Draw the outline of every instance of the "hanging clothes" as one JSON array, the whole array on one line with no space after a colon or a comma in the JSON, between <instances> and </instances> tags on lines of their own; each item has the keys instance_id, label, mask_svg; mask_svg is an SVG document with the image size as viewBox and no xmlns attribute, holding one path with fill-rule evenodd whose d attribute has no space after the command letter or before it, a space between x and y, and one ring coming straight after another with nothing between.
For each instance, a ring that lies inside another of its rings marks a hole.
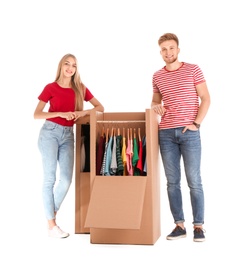
<instances>
[{"instance_id":1,"label":"hanging clothes","mask_svg":"<svg viewBox=\"0 0 240 260\"><path fill-rule=\"evenodd\" d=\"M142 176L143 174L143 170L142 155L142 137L141 139L140 127L138 130L138 161L135 168L134 175L138 175Z\"/></svg>"},{"instance_id":2,"label":"hanging clothes","mask_svg":"<svg viewBox=\"0 0 240 260\"><path fill-rule=\"evenodd\" d=\"M84 145L85 136L81 136L81 140L80 153L80 161L81 163L80 168L80 172L83 172L85 167L86 156L85 151L85 143Z\"/></svg>"},{"instance_id":3,"label":"hanging clothes","mask_svg":"<svg viewBox=\"0 0 240 260\"><path fill-rule=\"evenodd\" d=\"M111 175L111 168L110 170L112 155L112 149L113 137L112 134L109 138L106 154L106 159L105 164L104 175L109 176Z\"/></svg>"},{"instance_id":4,"label":"hanging clothes","mask_svg":"<svg viewBox=\"0 0 240 260\"><path fill-rule=\"evenodd\" d=\"M147 169L146 154L146 137L145 135L142 139L142 151L143 157L142 155L143 169L143 176L146 176L147 174Z\"/></svg>"},{"instance_id":5,"label":"hanging clothes","mask_svg":"<svg viewBox=\"0 0 240 260\"><path fill-rule=\"evenodd\" d=\"M133 146L132 133L132 129L128 130L128 134L127 147L126 151L127 163L127 167L128 175L133 176L132 158L133 156ZM129 132L130 130L130 134Z\"/></svg>"},{"instance_id":6,"label":"hanging clothes","mask_svg":"<svg viewBox=\"0 0 240 260\"><path fill-rule=\"evenodd\" d=\"M111 159L110 172L111 175L116 175L117 169L117 164L116 149L116 140L115 129L113 129L112 138L113 139L112 143L113 141L112 146L112 155Z\"/></svg>"},{"instance_id":7,"label":"hanging clothes","mask_svg":"<svg viewBox=\"0 0 240 260\"><path fill-rule=\"evenodd\" d=\"M136 129L128 128L127 131L127 138L125 135L125 128L123 128L123 135L120 135L120 131L119 128L116 136L116 129L112 127L112 132L109 137L109 129L107 129L107 133L106 135L102 133L97 144L96 155L96 175L101 175L110 176L114 175L123 176L146 176L147 172L146 157L146 140L145 136L141 137L140 128L138 128L138 139L136 133Z\"/></svg>"},{"instance_id":8,"label":"hanging clothes","mask_svg":"<svg viewBox=\"0 0 240 260\"><path fill-rule=\"evenodd\" d=\"M103 175L105 174L106 162L107 153L108 145L108 135L109 129L107 129L107 131L105 141L105 145L103 159L101 169L100 174Z\"/></svg>"},{"instance_id":9,"label":"hanging clothes","mask_svg":"<svg viewBox=\"0 0 240 260\"><path fill-rule=\"evenodd\" d=\"M127 163L126 148L126 139L125 132L125 128L123 128L122 144L122 151L121 156L122 154L123 169L123 176L127 176L128 175L127 172Z\"/></svg>"},{"instance_id":10,"label":"hanging clothes","mask_svg":"<svg viewBox=\"0 0 240 260\"><path fill-rule=\"evenodd\" d=\"M86 137L84 139L85 155L85 163L84 170L82 171L86 172L90 172L90 124L83 124L82 127L82 136Z\"/></svg>"},{"instance_id":11,"label":"hanging clothes","mask_svg":"<svg viewBox=\"0 0 240 260\"><path fill-rule=\"evenodd\" d=\"M100 136L97 144L96 155L96 175L101 175L101 170L103 159L105 147L106 137L105 138L104 127L102 130L101 136Z\"/></svg>"},{"instance_id":12,"label":"hanging clothes","mask_svg":"<svg viewBox=\"0 0 240 260\"><path fill-rule=\"evenodd\" d=\"M123 173L124 168L121 154L122 148L122 144L121 146L122 140L122 136L120 135L120 131L118 128L118 133L116 137L116 150L117 164L117 168L116 175L118 175L122 176L123 174Z\"/></svg>"},{"instance_id":13,"label":"hanging clothes","mask_svg":"<svg viewBox=\"0 0 240 260\"><path fill-rule=\"evenodd\" d=\"M138 144L136 134L136 130L134 129L133 145L133 154L132 161L133 171L133 175L136 176L140 175L138 170L136 168L137 163L139 159L138 152Z\"/></svg>"}]
</instances>

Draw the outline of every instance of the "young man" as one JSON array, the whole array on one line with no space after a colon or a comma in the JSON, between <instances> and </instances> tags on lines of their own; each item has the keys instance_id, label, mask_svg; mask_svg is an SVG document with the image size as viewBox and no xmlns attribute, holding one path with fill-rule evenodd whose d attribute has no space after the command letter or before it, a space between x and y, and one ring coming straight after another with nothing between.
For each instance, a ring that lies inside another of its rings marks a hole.
<instances>
[{"instance_id":1,"label":"young man","mask_svg":"<svg viewBox=\"0 0 240 260\"><path fill-rule=\"evenodd\" d=\"M210 97L204 76L198 65L178 61L178 55L180 51L178 37L174 34L170 33L166 33L159 38L158 42L160 49L160 53L166 65L161 69L155 72L152 79L153 91L151 106L153 110L161 116L159 127L159 142L161 155L167 182L167 190L170 208L176 226L173 230L167 237L168 241L184 237L186 237L186 228L183 226L185 221L182 203L181 184L181 168L180 161L182 156L187 181L190 191L190 195L193 217L194 236L193 240L197 242L206 240L203 229L204 219L204 194L202 184L200 168L201 158L201 149L200 126L208 111L210 104Z\"/></svg>"}]
</instances>

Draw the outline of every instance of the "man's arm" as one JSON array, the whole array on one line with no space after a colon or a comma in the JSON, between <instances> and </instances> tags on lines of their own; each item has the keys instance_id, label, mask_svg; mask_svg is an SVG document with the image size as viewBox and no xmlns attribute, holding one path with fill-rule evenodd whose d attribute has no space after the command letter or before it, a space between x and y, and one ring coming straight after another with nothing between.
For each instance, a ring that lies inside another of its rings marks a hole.
<instances>
[{"instance_id":1,"label":"man's arm","mask_svg":"<svg viewBox=\"0 0 240 260\"><path fill-rule=\"evenodd\" d=\"M210 105L211 100L210 99L210 95L207 86L206 82L196 85L197 93L201 101L200 102L199 110L197 115L195 119L195 122L199 124L201 124L207 113Z\"/></svg>"},{"instance_id":2,"label":"man's arm","mask_svg":"<svg viewBox=\"0 0 240 260\"><path fill-rule=\"evenodd\" d=\"M153 93L151 105L151 107L155 112L161 116L165 113L166 109L163 107L162 102L162 95L159 93Z\"/></svg>"}]
</instances>

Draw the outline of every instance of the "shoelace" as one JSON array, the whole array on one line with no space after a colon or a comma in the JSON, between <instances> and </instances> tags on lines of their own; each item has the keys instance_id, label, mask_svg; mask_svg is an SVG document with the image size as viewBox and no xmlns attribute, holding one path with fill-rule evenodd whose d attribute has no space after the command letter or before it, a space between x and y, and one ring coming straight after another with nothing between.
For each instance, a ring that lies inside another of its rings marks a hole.
<instances>
[{"instance_id":1,"label":"shoelace","mask_svg":"<svg viewBox=\"0 0 240 260\"><path fill-rule=\"evenodd\" d=\"M201 228L196 228L193 230L197 233L205 233L205 230Z\"/></svg>"},{"instance_id":2,"label":"shoelace","mask_svg":"<svg viewBox=\"0 0 240 260\"><path fill-rule=\"evenodd\" d=\"M173 231L173 232L177 231L181 230L180 231L184 230L179 226L176 226Z\"/></svg>"}]
</instances>

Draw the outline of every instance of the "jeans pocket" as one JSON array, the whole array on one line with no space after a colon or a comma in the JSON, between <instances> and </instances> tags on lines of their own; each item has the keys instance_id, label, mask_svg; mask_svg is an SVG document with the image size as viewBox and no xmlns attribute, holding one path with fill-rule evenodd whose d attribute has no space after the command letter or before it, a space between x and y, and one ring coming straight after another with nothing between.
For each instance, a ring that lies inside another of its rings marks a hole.
<instances>
[{"instance_id":1,"label":"jeans pocket","mask_svg":"<svg viewBox=\"0 0 240 260\"><path fill-rule=\"evenodd\" d=\"M43 126L43 129L46 130L54 130L57 126L55 123L46 121Z\"/></svg>"}]
</instances>

